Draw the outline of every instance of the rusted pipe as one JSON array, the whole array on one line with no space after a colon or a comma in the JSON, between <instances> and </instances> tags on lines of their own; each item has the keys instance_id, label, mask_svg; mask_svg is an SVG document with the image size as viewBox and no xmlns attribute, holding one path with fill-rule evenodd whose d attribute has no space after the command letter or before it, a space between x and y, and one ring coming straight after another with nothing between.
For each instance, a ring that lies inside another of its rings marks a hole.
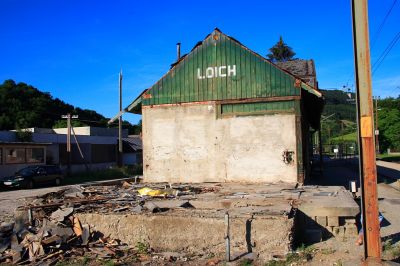
<instances>
[{"instance_id":1,"label":"rusted pipe","mask_svg":"<svg viewBox=\"0 0 400 266\"><path fill-rule=\"evenodd\" d=\"M229 215L228 210L225 214L225 222L226 230L225 235L226 253L226 261L229 262L230 260L230 230L229 219Z\"/></svg>"}]
</instances>

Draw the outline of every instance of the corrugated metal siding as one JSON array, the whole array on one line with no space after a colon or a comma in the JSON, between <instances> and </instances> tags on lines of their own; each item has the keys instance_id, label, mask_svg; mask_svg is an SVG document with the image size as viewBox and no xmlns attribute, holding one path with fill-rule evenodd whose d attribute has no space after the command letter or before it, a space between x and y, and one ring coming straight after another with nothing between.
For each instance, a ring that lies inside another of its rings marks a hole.
<instances>
[{"instance_id":1,"label":"corrugated metal siding","mask_svg":"<svg viewBox=\"0 0 400 266\"><path fill-rule=\"evenodd\" d=\"M294 87L295 78L271 64L227 36L215 30L201 45L197 47L153 86L147 92L152 98L143 98L142 105L151 105L216 100L237 100L237 99L300 95L300 89ZM198 67L203 75L207 67L230 66L236 65L236 76L218 77L198 79ZM215 35L219 36L217 40L213 37Z\"/></svg>"},{"instance_id":2,"label":"corrugated metal siding","mask_svg":"<svg viewBox=\"0 0 400 266\"><path fill-rule=\"evenodd\" d=\"M290 111L295 112L295 101L281 101L277 102L265 102L249 103L221 104L221 114L226 114L255 113L262 113L273 112Z\"/></svg>"}]
</instances>

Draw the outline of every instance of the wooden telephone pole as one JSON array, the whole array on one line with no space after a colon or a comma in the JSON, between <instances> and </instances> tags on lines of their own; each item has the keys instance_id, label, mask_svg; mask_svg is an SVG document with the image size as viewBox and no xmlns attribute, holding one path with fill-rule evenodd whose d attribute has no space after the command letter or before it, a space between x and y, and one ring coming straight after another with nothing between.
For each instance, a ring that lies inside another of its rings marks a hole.
<instances>
[{"instance_id":1,"label":"wooden telephone pole","mask_svg":"<svg viewBox=\"0 0 400 266\"><path fill-rule=\"evenodd\" d=\"M123 163L123 154L122 135L122 114L118 119L118 128L119 132L118 143L118 165L121 167ZM119 108L120 114L122 111L122 68L119 75Z\"/></svg>"},{"instance_id":2,"label":"wooden telephone pole","mask_svg":"<svg viewBox=\"0 0 400 266\"><path fill-rule=\"evenodd\" d=\"M378 218L378 212L377 177L375 148L374 139L374 120L372 92L370 53L368 23L368 7L367 0L352 0L353 41L354 43L355 69L356 86L357 92L356 94L358 131L360 158L360 175L362 198L362 223L364 234L364 247L366 262L375 262L380 261L381 254L380 226Z\"/></svg>"},{"instance_id":3,"label":"wooden telephone pole","mask_svg":"<svg viewBox=\"0 0 400 266\"><path fill-rule=\"evenodd\" d=\"M77 119L78 117L78 115L72 115L72 117L70 113L66 114L68 115L62 115L61 118L66 119L67 119L67 174L70 175L71 171L71 119Z\"/></svg>"}]
</instances>

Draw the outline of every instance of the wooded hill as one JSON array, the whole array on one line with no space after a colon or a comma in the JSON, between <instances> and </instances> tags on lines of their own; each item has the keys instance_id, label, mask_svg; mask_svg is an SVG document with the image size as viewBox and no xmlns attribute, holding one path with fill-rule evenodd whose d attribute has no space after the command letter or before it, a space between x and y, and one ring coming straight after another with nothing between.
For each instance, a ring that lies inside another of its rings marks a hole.
<instances>
[{"instance_id":1,"label":"wooded hill","mask_svg":"<svg viewBox=\"0 0 400 266\"><path fill-rule=\"evenodd\" d=\"M355 132L357 131L356 116L355 94L351 92L350 97L346 92L339 90L321 90L325 98L326 104L324 108L322 120L322 136L324 144L337 144L341 142L353 142L357 139ZM377 103L378 107L378 117L379 139L381 151L386 151L387 148L391 148L396 150L400 150L400 121L400 97L394 98L388 97L390 98L379 99ZM374 101L374 108L375 106L375 99Z\"/></svg>"},{"instance_id":2,"label":"wooded hill","mask_svg":"<svg viewBox=\"0 0 400 266\"><path fill-rule=\"evenodd\" d=\"M66 127L66 119L61 119L61 115L69 113L80 116L78 120L72 120L73 126L85 126L108 127L107 122L109 119L93 110L83 109L76 107L57 98L53 98L51 94L47 92L43 92L32 86L22 82L16 83L12 80L6 80L0 87L0 130L8 130L35 127L46 128L53 128ZM128 129L130 134L138 134L141 129L141 125L132 125L127 121L123 121L123 127ZM112 127L116 127L115 123Z\"/></svg>"}]
</instances>

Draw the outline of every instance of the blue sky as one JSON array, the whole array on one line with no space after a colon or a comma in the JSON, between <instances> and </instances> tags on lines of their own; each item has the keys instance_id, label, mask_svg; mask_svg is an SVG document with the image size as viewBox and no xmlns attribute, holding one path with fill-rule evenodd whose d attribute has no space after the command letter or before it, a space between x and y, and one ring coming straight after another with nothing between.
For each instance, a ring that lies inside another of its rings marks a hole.
<instances>
[{"instance_id":1,"label":"blue sky","mask_svg":"<svg viewBox=\"0 0 400 266\"><path fill-rule=\"evenodd\" d=\"M122 68L124 76L123 85L123 106L127 106L140 92L153 84L167 71L176 57L176 42L182 42L182 53L186 53L216 27L238 40L251 49L263 55L268 54L268 49L278 41L280 35L297 53L296 57L315 60L320 88L340 88L344 85L353 86L353 51L350 4L350 0L322 1L311 0L299 1L207 1L117 1L38 0L32 1L0 0L0 57L0 82L9 79L30 84L76 106L97 111L109 118L118 112L118 72ZM370 0L369 4L370 38L374 45L371 51L372 63L378 58L392 39L400 30L400 2L395 5L379 36L375 37L377 29L394 0ZM382 97L400 95L400 42L392 50L373 77L373 93ZM135 124L141 117L129 114L123 117Z\"/></svg>"}]
</instances>

